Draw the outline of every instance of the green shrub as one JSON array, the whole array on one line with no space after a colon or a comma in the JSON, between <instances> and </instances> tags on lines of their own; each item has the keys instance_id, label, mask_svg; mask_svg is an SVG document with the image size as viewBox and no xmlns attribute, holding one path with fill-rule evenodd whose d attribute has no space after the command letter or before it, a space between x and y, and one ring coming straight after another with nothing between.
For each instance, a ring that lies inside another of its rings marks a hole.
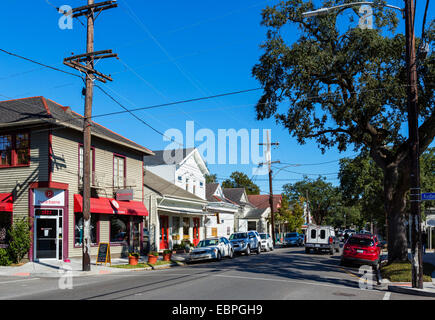
<instances>
[{"instance_id":1,"label":"green shrub","mask_svg":"<svg viewBox=\"0 0 435 320\"><path fill-rule=\"evenodd\" d=\"M0 248L0 266L8 266L12 263L10 259L9 254L7 249Z\"/></svg>"},{"instance_id":2,"label":"green shrub","mask_svg":"<svg viewBox=\"0 0 435 320\"><path fill-rule=\"evenodd\" d=\"M9 231L10 241L8 251L10 257L13 263L19 263L29 251L31 244L31 240L30 227L29 222L27 218L23 218L20 220L15 221Z\"/></svg>"},{"instance_id":3,"label":"green shrub","mask_svg":"<svg viewBox=\"0 0 435 320\"><path fill-rule=\"evenodd\" d=\"M159 256L159 253L157 251L153 251L148 254L150 255Z\"/></svg>"}]
</instances>

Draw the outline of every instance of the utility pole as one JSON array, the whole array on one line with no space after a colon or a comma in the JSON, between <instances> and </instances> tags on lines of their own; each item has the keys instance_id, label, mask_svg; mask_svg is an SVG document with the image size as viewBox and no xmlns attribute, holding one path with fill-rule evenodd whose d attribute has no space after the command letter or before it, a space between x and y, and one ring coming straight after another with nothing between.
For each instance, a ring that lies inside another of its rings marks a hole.
<instances>
[{"instance_id":1,"label":"utility pole","mask_svg":"<svg viewBox=\"0 0 435 320\"><path fill-rule=\"evenodd\" d=\"M83 232L82 255L82 271L90 271L90 246L91 242L90 231L90 220L91 214L90 210L91 184L90 168L91 164L90 158L91 146L91 125L94 79L106 83L106 80L112 81L111 77L103 74L94 69L94 61L107 58L118 57L110 50L98 51L94 52L94 23L97 16L103 11L108 9L117 7L116 1L107 1L96 3L92 0L88 0L86 6L79 7L72 10L72 17L75 18L82 16L87 16L87 33L86 54L72 56L64 59L64 64L86 74L85 108L83 126L83 216Z\"/></svg>"},{"instance_id":2,"label":"utility pole","mask_svg":"<svg viewBox=\"0 0 435 320\"><path fill-rule=\"evenodd\" d=\"M279 143L278 142L272 143L270 141L270 132L268 129L267 134L267 140L266 147L267 145L266 154L266 163L262 163L258 164L261 165L268 164L269 178L269 189L270 193L269 198L269 202L271 213L272 235L272 239L275 246L275 242L276 244L274 217L273 202L273 198L272 177L272 173L271 164L274 163L280 163L280 161L271 161L271 146L274 145L279 145ZM264 145L263 143L259 143L259 145Z\"/></svg>"},{"instance_id":3,"label":"utility pole","mask_svg":"<svg viewBox=\"0 0 435 320\"><path fill-rule=\"evenodd\" d=\"M408 84L407 91L408 97L408 101L407 105L408 109L409 147L409 158L411 167L410 174L410 211L411 215L410 220L411 240L412 288L423 288L422 244L421 233L421 222L420 203L421 199L420 180L419 155L418 115L418 106L417 104L418 98L415 41L414 27L415 23L415 9L413 0L405 0L406 55Z\"/></svg>"}]
</instances>

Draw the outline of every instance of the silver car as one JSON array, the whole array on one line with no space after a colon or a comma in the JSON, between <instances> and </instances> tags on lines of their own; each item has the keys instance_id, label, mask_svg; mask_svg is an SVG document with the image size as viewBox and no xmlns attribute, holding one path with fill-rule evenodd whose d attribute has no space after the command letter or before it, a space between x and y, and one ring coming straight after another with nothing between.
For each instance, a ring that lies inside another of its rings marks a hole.
<instances>
[{"instance_id":1,"label":"silver car","mask_svg":"<svg viewBox=\"0 0 435 320\"><path fill-rule=\"evenodd\" d=\"M234 256L234 250L230 242L224 237L219 238L212 238L201 240L189 254L188 259L189 262L197 261L202 260L214 260L219 261L224 257L228 257L232 259Z\"/></svg>"},{"instance_id":2,"label":"silver car","mask_svg":"<svg viewBox=\"0 0 435 320\"><path fill-rule=\"evenodd\" d=\"M273 251L274 249L272 237L267 233L259 233L261 240L261 249L264 251Z\"/></svg>"},{"instance_id":3,"label":"silver car","mask_svg":"<svg viewBox=\"0 0 435 320\"><path fill-rule=\"evenodd\" d=\"M249 256L253 250L259 255L261 251L261 239L256 231L251 230L247 232L236 232L232 234L229 239L236 253L244 253Z\"/></svg>"}]
</instances>

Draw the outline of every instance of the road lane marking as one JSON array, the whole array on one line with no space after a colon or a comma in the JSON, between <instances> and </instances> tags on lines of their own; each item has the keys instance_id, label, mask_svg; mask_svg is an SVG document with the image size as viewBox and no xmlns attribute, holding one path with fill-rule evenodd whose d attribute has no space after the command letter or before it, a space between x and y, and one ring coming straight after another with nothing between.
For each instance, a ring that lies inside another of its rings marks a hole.
<instances>
[{"instance_id":1,"label":"road lane marking","mask_svg":"<svg viewBox=\"0 0 435 320\"><path fill-rule=\"evenodd\" d=\"M390 300L391 292L386 292L383 298L383 300Z\"/></svg>"},{"instance_id":2,"label":"road lane marking","mask_svg":"<svg viewBox=\"0 0 435 320\"><path fill-rule=\"evenodd\" d=\"M31 278L33 279L28 279L12 280L8 281L0 282L0 285L3 284L11 283L20 282L26 281L39 280L39 278Z\"/></svg>"},{"instance_id":3,"label":"road lane marking","mask_svg":"<svg viewBox=\"0 0 435 320\"><path fill-rule=\"evenodd\" d=\"M261 280L268 281L283 282L296 283L309 285L320 286L339 288L343 289L343 288L356 290L361 291L361 289L356 287L351 287L335 285L326 284L315 282L311 282L295 280L279 279L268 278L248 277L241 276L221 275L209 275L214 277L235 278L251 280Z\"/></svg>"}]
</instances>

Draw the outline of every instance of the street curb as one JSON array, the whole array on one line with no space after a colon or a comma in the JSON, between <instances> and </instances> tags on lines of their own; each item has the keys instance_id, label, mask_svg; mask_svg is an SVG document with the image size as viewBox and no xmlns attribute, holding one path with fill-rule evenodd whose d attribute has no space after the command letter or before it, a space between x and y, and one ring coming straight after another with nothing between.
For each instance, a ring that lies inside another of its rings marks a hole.
<instances>
[{"instance_id":1,"label":"street curb","mask_svg":"<svg viewBox=\"0 0 435 320\"><path fill-rule=\"evenodd\" d=\"M431 297L435 297L435 291L433 292L425 291L425 289L412 288L408 287L403 287L395 285L389 285L388 288L389 291L399 293L409 294L422 296Z\"/></svg>"}]
</instances>

